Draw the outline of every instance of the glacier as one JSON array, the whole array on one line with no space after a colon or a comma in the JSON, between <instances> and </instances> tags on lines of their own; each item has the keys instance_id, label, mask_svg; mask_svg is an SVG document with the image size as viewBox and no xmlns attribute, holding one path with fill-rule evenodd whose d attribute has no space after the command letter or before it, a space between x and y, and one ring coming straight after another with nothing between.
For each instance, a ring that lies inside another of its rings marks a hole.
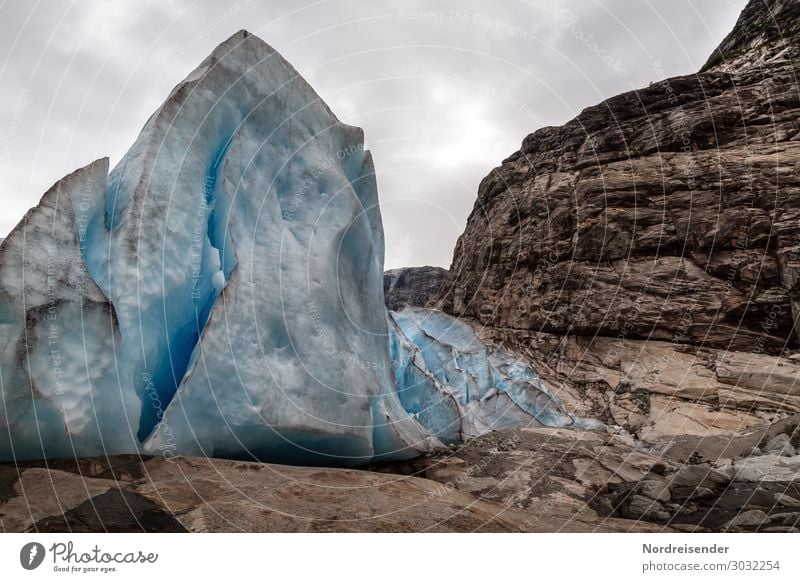
<instances>
[{"instance_id":1,"label":"glacier","mask_svg":"<svg viewBox=\"0 0 800 582\"><path fill-rule=\"evenodd\" d=\"M562 402L544 384L534 370L500 347L483 342L470 324L438 311L430 309L409 307L398 313L390 312L390 346L398 395L406 411L417 419L435 436L445 444L459 443L493 430L523 426L569 427L592 430L604 427L595 420L576 417L566 411Z\"/></svg>"},{"instance_id":2,"label":"glacier","mask_svg":"<svg viewBox=\"0 0 800 582\"><path fill-rule=\"evenodd\" d=\"M0 461L123 454L192 455L317 465L359 465L377 460L409 458L501 427L531 425L596 427L570 415L530 368L509 353L481 341L469 324L435 311L411 308L399 313L386 312L383 291L384 240L374 166L361 129L341 123L314 90L280 54L257 37L242 30L218 46L169 96L146 124L135 143L111 172L107 158L87 165L55 184L0 246Z\"/></svg>"}]
</instances>

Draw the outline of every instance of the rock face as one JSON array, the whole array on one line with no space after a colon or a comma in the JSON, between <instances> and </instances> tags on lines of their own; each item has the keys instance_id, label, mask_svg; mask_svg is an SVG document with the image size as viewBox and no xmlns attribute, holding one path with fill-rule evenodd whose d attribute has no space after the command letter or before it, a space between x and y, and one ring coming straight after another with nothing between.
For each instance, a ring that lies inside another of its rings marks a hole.
<instances>
[{"instance_id":1,"label":"rock face","mask_svg":"<svg viewBox=\"0 0 800 582\"><path fill-rule=\"evenodd\" d=\"M392 311L400 311L406 307L426 307L429 301L436 297L439 292L441 284L448 270L436 267L425 266L423 267L412 267L389 270L384 273L384 294L387 308Z\"/></svg>"},{"instance_id":2,"label":"rock face","mask_svg":"<svg viewBox=\"0 0 800 582\"><path fill-rule=\"evenodd\" d=\"M604 337L566 336L484 328L479 333L484 339L512 349L516 356L529 364L571 413L620 426L642 439L668 441L676 435L734 434L800 411L800 365L790 360L766 355L681 345L660 341L647 342Z\"/></svg>"},{"instance_id":3,"label":"rock face","mask_svg":"<svg viewBox=\"0 0 800 582\"><path fill-rule=\"evenodd\" d=\"M623 94L587 109L563 127L542 128L525 139L521 148L481 182L477 203L460 240L439 303L449 313L470 316L489 326L564 334L619 336L630 339L652 339L739 350L775 353L799 346L792 319L800 315L796 285L800 241L797 163L800 159L799 95L795 69L800 21L797 1L755 0L748 5L735 32L722 44L720 55L756 43L764 53L706 68L701 74L665 80L638 91ZM784 36L765 45L747 31L772 18L764 7L771 8ZM486 244L486 232L494 233L491 244Z\"/></svg>"},{"instance_id":4,"label":"rock face","mask_svg":"<svg viewBox=\"0 0 800 582\"><path fill-rule=\"evenodd\" d=\"M794 0L758 0L752 2L741 15L734 29L723 41L704 66L703 71L713 68L724 70L733 70L743 67L778 61L797 56L797 37L800 30L798 23L800 16L800 5Z\"/></svg>"},{"instance_id":5,"label":"rock face","mask_svg":"<svg viewBox=\"0 0 800 582\"><path fill-rule=\"evenodd\" d=\"M609 422L663 435L710 431L731 431L797 410L799 368L787 359L799 346L796 321L800 315L800 172L800 93L796 65L800 51L800 3L796 0L752 0L741 16L738 25L699 74L665 80L592 106L564 126L542 128L526 138L520 149L482 181L475 205L436 304L446 312L476 321L492 336L525 353L545 380L555 381L566 401L581 402Z\"/></svg>"}]
</instances>

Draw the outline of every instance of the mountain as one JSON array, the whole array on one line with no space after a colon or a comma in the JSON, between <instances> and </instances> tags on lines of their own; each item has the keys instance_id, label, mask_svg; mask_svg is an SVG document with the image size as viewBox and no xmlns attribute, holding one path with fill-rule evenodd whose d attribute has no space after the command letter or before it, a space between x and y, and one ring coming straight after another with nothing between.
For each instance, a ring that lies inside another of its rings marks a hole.
<instances>
[{"instance_id":1,"label":"mountain","mask_svg":"<svg viewBox=\"0 0 800 582\"><path fill-rule=\"evenodd\" d=\"M387 308L392 311L399 311L406 307L425 307L429 301L437 295L441 284L447 272L444 268L425 266L423 267L411 267L389 270L384 273L384 294Z\"/></svg>"},{"instance_id":2,"label":"mountain","mask_svg":"<svg viewBox=\"0 0 800 582\"><path fill-rule=\"evenodd\" d=\"M706 71L711 69L729 71L735 71L754 66L784 66L789 62L795 61L800 55L798 40L800 33L800 5L794 0L759 0L750 2L740 16L734 28L710 57L702 70Z\"/></svg>"},{"instance_id":3,"label":"mountain","mask_svg":"<svg viewBox=\"0 0 800 582\"><path fill-rule=\"evenodd\" d=\"M540 375L574 412L624 427L641 438L668 438L681 434L728 434L800 411L800 367L792 357L799 350L800 255L800 90L797 74L800 3L796 0L753 0L700 73L668 79L609 99L585 110L564 126L541 128L524 139L521 148L481 181L476 204L456 248L453 262L435 304L447 313L476 322L484 334L525 355Z\"/></svg>"}]
</instances>

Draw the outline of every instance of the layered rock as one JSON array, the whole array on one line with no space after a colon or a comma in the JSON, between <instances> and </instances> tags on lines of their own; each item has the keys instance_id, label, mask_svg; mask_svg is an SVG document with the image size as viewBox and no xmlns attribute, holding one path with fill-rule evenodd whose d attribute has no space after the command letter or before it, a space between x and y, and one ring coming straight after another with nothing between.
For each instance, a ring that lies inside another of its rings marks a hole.
<instances>
[{"instance_id":1,"label":"layered rock","mask_svg":"<svg viewBox=\"0 0 800 582\"><path fill-rule=\"evenodd\" d=\"M734 28L708 60L703 69L735 70L743 67L781 61L787 58L796 58L798 54L797 40L800 29L798 22L800 18L800 5L794 0L758 0L751 3L741 15Z\"/></svg>"},{"instance_id":2,"label":"layered rock","mask_svg":"<svg viewBox=\"0 0 800 582\"><path fill-rule=\"evenodd\" d=\"M634 435L651 441L670 440L673 435L702 435L710 433L737 433L800 411L800 363L762 354L695 347L659 341L646 342L603 337L561 336L484 328L480 333L486 341L513 348L517 357L530 363L545 383L573 414L621 426Z\"/></svg>"},{"instance_id":3,"label":"layered rock","mask_svg":"<svg viewBox=\"0 0 800 582\"><path fill-rule=\"evenodd\" d=\"M800 244L797 162L800 158L798 115L800 103L794 60L797 53L797 2L767 1L786 37L779 44L762 46L765 56L708 67L703 73L656 82L647 88L619 95L586 110L565 126L542 128L525 139L521 148L481 182L478 199L459 243L439 303L447 312L470 316L492 327L670 341L730 349L776 353L799 346L792 324L798 313L796 282ZM763 18L764 2L753 0L743 14L740 23ZM738 30L719 49L759 42Z\"/></svg>"},{"instance_id":4,"label":"layered rock","mask_svg":"<svg viewBox=\"0 0 800 582\"><path fill-rule=\"evenodd\" d=\"M741 531L800 532L800 483L797 478L800 457L784 446L800 444L800 416L796 415L757 429L745 431L736 440L721 436L680 436L666 444L654 445L633 439L623 431L570 431L548 428L513 429L483 436L451 452L434 454L406 465L402 473L425 477L474 495L484 501L505 505L527 516L526 526L531 531ZM770 447L782 446L780 456Z\"/></svg>"},{"instance_id":5,"label":"layered rock","mask_svg":"<svg viewBox=\"0 0 800 582\"><path fill-rule=\"evenodd\" d=\"M785 358L798 349L800 222L800 92L795 64L799 53L800 13L797 0L753 0L702 72L655 83L649 87L617 96L586 110L564 126L542 128L524 139L522 147L482 181L475 205L436 304L445 311L485 326L485 333L528 355L544 379L553 381L567 402L580 402L606 421L661 435L707 431L732 431L797 410L798 366Z\"/></svg>"},{"instance_id":6,"label":"layered rock","mask_svg":"<svg viewBox=\"0 0 800 582\"><path fill-rule=\"evenodd\" d=\"M447 274L447 270L436 267L425 266L423 267L411 267L389 270L384 273L384 294L387 308L392 311L399 311L407 307L425 307L438 294L442 282Z\"/></svg>"},{"instance_id":7,"label":"layered rock","mask_svg":"<svg viewBox=\"0 0 800 582\"><path fill-rule=\"evenodd\" d=\"M794 445L800 444L800 416L796 415L757 429L745 431L733 439L719 436L695 437L690 436L678 437L661 454L666 464L677 462L679 468L666 471L658 481L664 488L665 495L653 495L649 481L608 483L602 498L611 506L611 515L663 524L682 531L727 531L800 532L800 457L796 453Z\"/></svg>"}]
</instances>

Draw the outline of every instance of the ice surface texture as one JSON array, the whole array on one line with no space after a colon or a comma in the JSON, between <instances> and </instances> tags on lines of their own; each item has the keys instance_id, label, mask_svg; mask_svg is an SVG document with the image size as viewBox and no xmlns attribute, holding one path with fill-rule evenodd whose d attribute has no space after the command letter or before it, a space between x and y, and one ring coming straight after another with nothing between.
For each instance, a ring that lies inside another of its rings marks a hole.
<instances>
[{"instance_id":1,"label":"ice surface texture","mask_svg":"<svg viewBox=\"0 0 800 582\"><path fill-rule=\"evenodd\" d=\"M31 210L0 246L0 446L0 460L100 455L108 451L131 450L131 438L126 438L128 418L137 418L141 403L131 391L119 389L115 372L115 347L121 340L113 307L86 270L82 257L88 223L104 202L108 160L100 160L65 177L46 193L37 207Z\"/></svg>"},{"instance_id":2,"label":"ice surface texture","mask_svg":"<svg viewBox=\"0 0 800 582\"><path fill-rule=\"evenodd\" d=\"M561 426L573 421L528 368L485 347L465 324L438 313L413 310L387 318L383 294L383 233L373 165L360 129L340 123L316 93L280 55L258 38L242 30L222 44L172 92L149 120L134 145L109 175L107 159L95 162L58 182L0 247L0 341L1 357L0 460L127 453L178 454L336 465L361 464L375 459L403 458L498 427L534 422Z\"/></svg>"},{"instance_id":3,"label":"ice surface texture","mask_svg":"<svg viewBox=\"0 0 800 582\"><path fill-rule=\"evenodd\" d=\"M406 410L416 418L435 436L447 444L462 441L489 431L516 426L573 426L583 428L599 428L599 423L574 417L566 412L561 401L548 390L533 370L502 349L483 343L470 325L441 312L419 308L407 308L399 313L390 312L391 348L399 397Z\"/></svg>"}]
</instances>

